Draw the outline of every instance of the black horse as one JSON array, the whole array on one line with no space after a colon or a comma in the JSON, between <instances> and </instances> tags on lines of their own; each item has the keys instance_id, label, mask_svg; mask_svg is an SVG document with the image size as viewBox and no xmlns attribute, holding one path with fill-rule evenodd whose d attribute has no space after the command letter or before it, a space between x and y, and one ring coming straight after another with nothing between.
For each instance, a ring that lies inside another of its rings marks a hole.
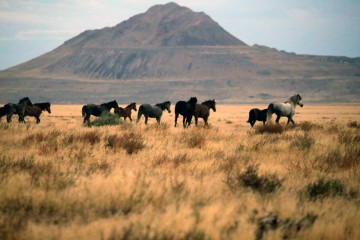
<instances>
[{"instance_id":1,"label":"black horse","mask_svg":"<svg viewBox=\"0 0 360 240\"><path fill-rule=\"evenodd\" d=\"M251 127L253 127L256 121L262 121L264 125L265 124L267 116L267 109L259 110L261 109L254 108L249 111L249 118L247 122L250 123Z\"/></svg>"},{"instance_id":2,"label":"black horse","mask_svg":"<svg viewBox=\"0 0 360 240\"><path fill-rule=\"evenodd\" d=\"M210 114L210 109L212 109L215 113L216 111L216 105L215 98L214 100L210 100L206 101L201 104L196 104L194 115L196 127L198 124L198 117L203 118L204 122L205 122L205 126L208 126L208 118Z\"/></svg>"},{"instance_id":3,"label":"black horse","mask_svg":"<svg viewBox=\"0 0 360 240\"><path fill-rule=\"evenodd\" d=\"M7 110L6 116L7 114L7 121L8 123L12 121L11 120L13 114L17 114L19 117L19 122L21 122L25 123L24 117L25 111L26 106L34 106L28 97L25 97L20 100L18 104L10 103L6 104L4 107L6 107L8 111Z\"/></svg>"},{"instance_id":4,"label":"black horse","mask_svg":"<svg viewBox=\"0 0 360 240\"><path fill-rule=\"evenodd\" d=\"M185 102L186 101L178 101L175 106L175 128L177 125L177 120L180 113L183 117L183 127L185 128L190 126L193 114L194 114L195 108L197 102L197 98L195 97L191 97L189 101Z\"/></svg>"},{"instance_id":5,"label":"black horse","mask_svg":"<svg viewBox=\"0 0 360 240\"><path fill-rule=\"evenodd\" d=\"M169 114L171 112L170 107L171 104L170 101L166 101L166 102L155 104L157 105L143 104L139 107L139 109L137 119L137 124L143 114L145 117L145 124L147 124L148 120L148 118L156 118L158 124L160 124L161 119L163 111L166 110L167 110Z\"/></svg>"},{"instance_id":6,"label":"black horse","mask_svg":"<svg viewBox=\"0 0 360 240\"><path fill-rule=\"evenodd\" d=\"M34 107L35 106L39 107L42 111L47 111L50 115L51 111L51 106L50 102L44 102L42 103L34 103Z\"/></svg>"},{"instance_id":7,"label":"black horse","mask_svg":"<svg viewBox=\"0 0 360 240\"><path fill-rule=\"evenodd\" d=\"M82 115L84 118L84 119L83 123L88 122L89 126L90 124L90 116L93 115L98 117L99 116L103 113L108 112L113 108L116 109L119 107L117 102L118 101L114 100L113 101L99 105L91 104L84 105L82 108Z\"/></svg>"},{"instance_id":8,"label":"black horse","mask_svg":"<svg viewBox=\"0 0 360 240\"><path fill-rule=\"evenodd\" d=\"M10 109L11 108L7 105L6 105L2 107L0 107L0 120L1 122L1 118L6 115L7 115Z\"/></svg>"}]
</instances>

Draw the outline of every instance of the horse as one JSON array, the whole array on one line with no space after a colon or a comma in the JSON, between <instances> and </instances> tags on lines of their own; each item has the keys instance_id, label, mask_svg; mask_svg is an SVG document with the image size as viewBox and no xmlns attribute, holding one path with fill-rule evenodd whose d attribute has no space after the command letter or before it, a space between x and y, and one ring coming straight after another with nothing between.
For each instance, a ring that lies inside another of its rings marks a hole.
<instances>
[{"instance_id":1,"label":"horse","mask_svg":"<svg viewBox=\"0 0 360 240\"><path fill-rule=\"evenodd\" d=\"M137 111L136 104L137 103L132 103L130 104L124 108L120 107L115 109L114 112L115 114L119 116L119 118L123 117L125 122L127 117L128 119L129 117L130 121L132 121L131 114L131 110Z\"/></svg>"},{"instance_id":2,"label":"horse","mask_svg":"<svg viewBox=\"0 0 360 240\"><path fill-rule=\"evenodd\" d=\"M198 117L203 118L204 122L205 122L205 126L209 126L207 121L210 114L210 109L212 109L215 113L216 111L216 103L214 98L213 100L209 100L204 102L200 104L196 104L195 110L194 113L195 123L197 127L198 123Z\"/></svg>"},{"instance_id":3,"label":"horse","mask_svg":"<svg viewBox=\"0 0 360 240\"><path fill-rule=\"evenodd\" d=\"M267 117L267 109L259 110L261 109L256 108L249 110L249 118L247 122L248 123L250 123L251 127L253 127L256 121L262 121L264 125L265 124Z\"/></svg>"},{"instance_id":4,"label":"horse","mask_svg":"<svg viewBox=\"0 0 360 240\"><path fill-rule=\"evenodd\" d=\"M27 105L25 108L24 114L24 118L26 116L32 116L36 118L36 122L37 124L40 123L40 116L42 112L42 109L34 104L35 105L31 106ZM25 119L23 119L24 121L25 124ZM20 122L20 119L19 120Z\"/></svg>"},{"instance_id":5,"label":"horse","mask_svg":"<svg viewBox=\"0 0 360 240\"><path fill-rule=\"evenodd\" d=\"M287 124L289 124L291 121L294 126L296 124L295 123L292 118L295 113L295 109L298 104L301 108L305 104L303 104L301 96L298 94L294 95L289 100L283 103L270 103L268 107L267 114L267 118L266 122L269 122L273 113L277 114L276 123L279 124L280 117L284 116L288 118Z\"/></svg>"},{"instance_id":6,"label":"horse","mask_svg":"<svg viewBox=\"0 0 360 240\"><path fill-rule=\"evenodd\" d=\"M145 117L145 124L147 124L148 120L148 118L156 118L158 124L160 124L160 122L162 115L163 111L166 110L169 112L167 113L171 113L170 106L171 105L170 101L165 101L167 102L159 103L154 105L146 104L142 104L139 108L137 119L137 124L143 114Z\"/></svg>"},{"instance_id":7,"label":"horse","mask_svg":"<svg viewBox=\"0 0 360 240\"><path fill-rule=\"evenodd\" d=\"M36 106L40 108L41 108L42 111L46 111L45 110L50 114L51 114L51 106L50 102L44 102L42 103L34 103L34 106Z\"/></svg>"},{"instance_id":8,"label":"horse","mask_svg":"<svg viewBox=\"0 0 360 240\"><path fill-rule=\"evenodd\" d=\"M194 113L196 104L197 102L197 98L195 97L191 97L189 101L185 102L186 101L178 101L175 106L175 127L176 127L179 114L181 114L183 117L183 127L185 128L190 126L192 117ZM186 119L186 123L185 121Z\"/></svg>"},{"instance_id":9,"label":"horse","mask_svg":"<svg viewBox=\"0 0 360 240\"><path fill-rule=\"evenodd\" d=\"M108 112L113 108L115 109L119 108L118 103L117 104L116 100L114 100L107 103L104 103L100 105L92 104L88 104L83 106L82 109L82 115L84 118L83 124L85 124L85 122L89 122L87 123L90 124L90 116L93 115L98 117L99 116L103 113Z\"/></svg>"},{"instance_id":10,"label":"horse","mask_svg":"<svg viewBox=\"0 0 360 240\"><path fill-rule=\"evenodd\" d=\"M34 106L28 97L26 97L21 99L20 100L18 104L10 103L8 103L5 105L8 110L7 115L7 121L8 123L11 122L12 115L14 114L18 114L19 116L19 122L21 122L25 123L24 119L24 115L26 106Z\"/></svg>"},{"instance_id":11,"label":"horse","mask_svg":"<svg viewBox=\"0 0 360 240\"><path fill-rule=\"evenodd\" d=\"M7 115L7 114L9 111L10 107L8 105L4 105L6 106L0 107L0 120L1 122L1 118L6 115Z\"/></svg>"},{"instance_id":12,"label":"horse","mask_svg":"<svg viewBox=\"0 0 360 240\"><path fill-rule=\"evenodd\" d=\"M40 123L40 116L42 112L42 111L46 111L49 113L51 113L51 105L49 102L45 102L43 103L34 103L32 107L30 106L26 106L24 114L24 118L26 116L32 116L36 118L36 122L37 124Z\"/></svg>"}]
</instances>

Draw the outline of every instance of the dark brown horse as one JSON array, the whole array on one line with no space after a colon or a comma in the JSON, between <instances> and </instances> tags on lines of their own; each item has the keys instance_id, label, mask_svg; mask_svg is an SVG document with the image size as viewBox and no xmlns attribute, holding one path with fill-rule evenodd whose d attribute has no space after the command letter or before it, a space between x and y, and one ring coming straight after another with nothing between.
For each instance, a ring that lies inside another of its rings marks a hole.
<instances>
[{"instance_id":1,"label":"dark brown horse","mask_svg":"<svg viewBox=\"0 0 360 240\"><path fill-rule=\"evenodd\" d=\"M18 114L19 118L19 122L25 122L24 119L24 115L26 106L33 106L33 105L28 97L25 97L20 100L18 104L10 103L6 104L4 107L6 107L8 109L7 116L7 121L8 123L11 122L12 115L14 114Z\"/></svg>"},{"instance_id":2,"label":"dark brown horse","mask_svg":"<svg viewBox=\"0 0 360 240\"><path fill-rule=\"evenodd\" d=\"M83 123L88 122L89 125L90 123L90 116L93 115L98 117L99 116L103 113L108 112L113 108L115 109L119 108L118 104L115 99L113 101L99 105L91 104L84 105L82 108L82 115L84 118L84 119Z\"/></svg>"},{"instance_id":3,"label":"dark brown horse","mask_svg":"<svg viewBox=\"0 0 360 240\"><path fill-rule=\"evenodd\" d=\"M45 102L43 103L34 103L33 106L29 106L29 105L25 107L24 117L27 116L31 116L36 118L36 122L37 124L40 123L40 116L42 112L42 111L46 111L49 113L51 113L51 105L49 102Z\"/></svg>"},{"instance_id":4,"label":"dark brown horse","mask_svg":"<svg viewBox=\"0 0 360 240\"><path fill-rule=\"evenodd\" d=\"M204 122L205 122L205 126L208 126L208 118L210 114L210 109L212 109L215 113L216 111L216 104L215 100L209 100L207 101L206 101L201 104L196 104L195 110L194 113L195 123L197 127L198 123L198 117L203 118Z\"/></svg>"},{"instance_id":5,"label":"dark brown horse","mask_svg":"<svg viewBox=\"0 0 360 240\"><path fill-rule=\"evenodd\" d=\"M136 104L137 103L132 103L130 104L124 108L120 107L115 109L114 112L115 114L119 116L119 118L123 117L125 122L127 117L128 119L129 117L130 121L132 121L131 114L131 110L137 111Z\"/></svg>"},{"instance_id":6,"label":"dark brown horse","mask_svg":"<svg viewBox=\"0 0 360 240\"><path fill-rule=\"evenodd\" d=\"M31 116L36 118L36 122L37 124L40 123L40 116L42 112L42 109L39 107L34 105L32 106L27 105L25 108L24 117L27 116ZM20 123L20 119L19 117L19 121ZM25 120L24 118L24 122L25 124Z\"/></svg>"}]
</instances>

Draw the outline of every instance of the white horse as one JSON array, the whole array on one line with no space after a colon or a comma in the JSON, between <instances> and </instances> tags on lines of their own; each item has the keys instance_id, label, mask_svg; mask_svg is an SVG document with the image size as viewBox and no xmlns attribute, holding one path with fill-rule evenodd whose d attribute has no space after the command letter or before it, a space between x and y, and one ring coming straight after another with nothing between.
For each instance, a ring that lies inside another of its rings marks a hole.
<instances>
[{"instance_id":1,"label":"white horse","mask_svg":"<svg viewBox=\"0 0 360 240\"><path fill-rule=\"evenodd\" d=\"M289 98L289 100L283 103L270 103L268 107L267 113L267 117L266 122L270 122L273 113L277 114L276 123L279 124L280 117L284 117L282 116L289 118L287 123L288 125L291 121L294 126L295 124L292 118L295 113L295 109L298 104L301 107L303 107L302 99L300 95L298 94L293 96Z\"/></svg>"}]
</instances>

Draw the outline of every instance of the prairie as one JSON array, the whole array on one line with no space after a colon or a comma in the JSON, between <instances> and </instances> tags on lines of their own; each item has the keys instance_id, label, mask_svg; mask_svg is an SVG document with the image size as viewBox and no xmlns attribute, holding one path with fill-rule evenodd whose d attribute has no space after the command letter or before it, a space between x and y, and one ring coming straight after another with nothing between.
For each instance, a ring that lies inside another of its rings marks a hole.
<instances>
[{"instance_id":1,"label":"prairie","mask_svg":"<svg viewBox=\"0 0 360 240\"><path fill-rule=\"evenodd\" d=\"M0 239L7 239L232 239L360 239L360 104L346 105L307 105L298 109L294 117L297 126L285 126L286 119L282 118L279 126L264 126L258 121L252 129L247 122L249 110L254 107L263 108L267 106L229 105L217 105L217 112L211 112L209 120L210 128L204 128L201 118L199 127L192 126L188 129L183 129L180 124L174 129L174 105L171 113L164 112L161 125L157 125L155 119L149 119L149 125L145 127L143 117L138 124L123 121L117 126L89 127L82 126L81 105L53 105L51 114L43 113L40 124L35 124L35 119L26 116L27 124L18 124L16 118L8 125L3 119L0 125ZM132 119L136 119L135 111Z\"/></svg>"}]
</instances>

